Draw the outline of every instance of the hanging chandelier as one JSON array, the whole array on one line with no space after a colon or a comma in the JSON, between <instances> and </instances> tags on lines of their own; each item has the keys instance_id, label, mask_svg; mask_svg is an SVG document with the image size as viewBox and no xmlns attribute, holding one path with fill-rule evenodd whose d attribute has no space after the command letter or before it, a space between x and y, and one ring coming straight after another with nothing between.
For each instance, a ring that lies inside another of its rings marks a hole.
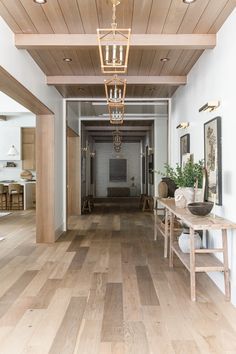
<instances>
[{"instance_id":1,"label":"hanging chandelier","mask_svg":"<svg viewBox=\"0 0 236 354\"><path fill-rule=\"evenodd\" d=\"M117 147L114 146L114 151L118 153L121 151L121 146Z\"/></svg>"},{"instance_id":2,"label":"hanging chandelier","mask_svg":"<svg viewBox=\"0 0 236 354\"><path fill-rule=\"evenodd\" d=\"M121 147L122 143L121 134L119 130L118 131L118 127L113 133L113 147L116 152L120 152L121 151Z\"/></svg>"},{"instance_id":3,"label":"hanging chandelier","mask_svg":"<svg viewBox=\"0 0 236 354\"><path fill-rule=\"evenodd\" d=\"M125 97L126 91L126 79L122 79L117 77L117 75L115 75L112 79L108 80L105 80L105 90L107 102L110 105L124 104Z\"/></svg>"},{"instance_id":4,"label":"hanging chandelier","mask_svg":"<svg viewBox=\"0 0 236 354\"><path fill-rule=\"evenodd\" d=\"M118 146L121 145L122 140L121 139L121 134L119 130L117 128L113 133L113 144L114 146Z\"/></svg>"},{"instance_id":5,"label":"hanging chandelier","mask_svg":"<svg viewBox=\"0 0 236 354\"><path fill-rule=\"evenodd\" d=\"M113 11L111 29L97 29L100 59L101 63L101 68L103 73L125 73L127 70L129 51L130 43L130 39L131 29L121 29L117 28L116 15L116 6L120 5L120 0L111 0L112 4L112 9Z\"/></svg>"},{"instance_id":6,"label":"hanging chandelier","mask_svg":"<svg viewBox=\"0 0 236 354\"><path fill-rule=\"evenodd\" d=\"M109 105L109 111L110 123L113 124L123 124L124 116L124 105L122 104L120 105Z\"/></svg>"}]
</instances>

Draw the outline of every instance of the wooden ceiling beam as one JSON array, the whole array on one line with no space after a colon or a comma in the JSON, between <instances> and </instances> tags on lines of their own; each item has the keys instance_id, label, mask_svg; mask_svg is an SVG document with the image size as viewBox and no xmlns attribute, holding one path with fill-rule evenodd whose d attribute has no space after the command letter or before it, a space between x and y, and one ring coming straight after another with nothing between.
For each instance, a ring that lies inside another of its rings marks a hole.
<instances>
[{"instance_id":1,"label":"wooden ceiling beam","mask_svg":"<svg viewBox=\"0 0 236 354\"><path fill-rule=\"evenodd\" d=\"M210 49L216 46L216 34L131 34L130 46L134 47L151 48L172 49ZM97 34L15 34L15 44L17 48L30 50L35 49L63 49L61 48L72 49L82 47L94 47L98 46Z\"/></svg>"},{"instance_id":2,"label":"wooden ceiling beam","mask_svg":"<svg viewBox=\"0 0 236 354\"><path fill-rule=\"evenodd\" d=\"M184 85L187 83L187 76L127 76L123 78L127 80L127 84L136 85L177 85L175 86ZM47 84L50 85L58 85L56 86L63 85L103 85L105 80L109 77L100 75L102 76L47 76ZM119 78L122 78L120 75Z\"/></svg>"},{"instance_id":3,"label":"wooden ceiling beam","mask_svg":"<svg viewBox=\"0 0 236 354\"><path fill-rule=\"evenodd\" d=\"M150 126L120 126L119 129L121 131L128 131L132 130L133 132L136 131L149 131L153 128ZM94 132L102 131L106 130L107 132L109 130L114 131L115 129L116 128L110 125L106 125L108 126L84 126L84 128L88 131L96 131Z\"/></svg>"},{"instance_id":4,"label":"wooden ceiling beam","mask_svg":"<svg viewBox=\"0 0 236 354\"><path fill-rule=\"evenodd\" d=\"M48 115L53 114L51 110L47 107L35 96L24 86L18 81L0 65L0 91L1 91L16 101L27 109L33 113L37 115Z\"/></svg>"},{"instance_id":5,"label":"wooden ceiling beam","mask_svg":"<svg viewBox=\"0 0 236 354\"><path fill-rule=\"evenodd\" d=\"M92 137L111 137L113 136L113 132L116 130L114 127L113 131L107 131L105 128L104 131L99 131L89 132L89 135ZM131 128L130 131L123 131L122 133L122 137L141 137L146 136L146 133L148 133L144 131L136 132L132 130L132 127L129 128ZM118 129L119 131L119 128Z\"/></svg>"}]
</instances>

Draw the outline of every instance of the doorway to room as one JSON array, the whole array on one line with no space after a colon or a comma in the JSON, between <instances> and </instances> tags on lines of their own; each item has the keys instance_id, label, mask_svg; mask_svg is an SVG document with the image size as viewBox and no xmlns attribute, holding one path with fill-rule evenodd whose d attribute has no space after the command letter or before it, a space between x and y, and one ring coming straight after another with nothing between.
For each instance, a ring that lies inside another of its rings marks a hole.
<instances>
[{"instance_id":1,"label":"doorway to room","mask_svg":"<svg viewBox=\"0 0 236 354\"><path fill-rule=\"evenodd\" d=\"M37 177L36 192L36 199L37 203L36 208L36 242L54 242L56 238L55 230L54 209L54 115L43 103L7 72L2 68L0 68L0 91L7 95L34 114L36 117L36 142L35 146L36 156L36 173Z\"/></svg>"},{"instance_id":2,"label":"doorway to room","mask_svg":"<svg viewBox=\"0 0 236 354\"><path fill-rule=\"evenodd\" d=\"M71 182L67 178L67 195L72 194L75 199L79 197L80 205L74 213L74 217L81 213L90 213L92 208L88 203L97 206L102 203L109 202L120 203L126 200L135 202L138 207L140 196L144 194L151 196L155 195L160 176L154 173L154 169L161 169L168 158L168 101L129 101L126 105L126 116L122 125L118 126L111 125L106 110L106 102L101 100L94 101L88 100L67 100L67 125L80 139L80 148L77 148L81 171L80 177L74 175L74 181L77 181L77 188L70 186ZM121 148L118 152L114 143L114 137L117 133L121 139ZM73 216L67 206L67 219ZM69 159L68 152L67 147L67 159ZM70 192L74 189L75 193Z\"/></svg>"}]
</instances>

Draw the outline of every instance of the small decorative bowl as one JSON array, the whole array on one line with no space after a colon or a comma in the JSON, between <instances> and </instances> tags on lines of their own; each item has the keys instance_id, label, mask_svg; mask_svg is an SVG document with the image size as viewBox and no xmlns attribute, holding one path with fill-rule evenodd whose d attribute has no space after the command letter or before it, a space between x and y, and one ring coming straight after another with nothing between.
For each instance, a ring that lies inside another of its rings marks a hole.
<instances>
[{"instance_id":1,"label":"small decorative bowl","mask_svg":"<svg viewBox=\"0 0 236 354\"><path fill-rule=\"evenodd\" d=\"M189 203L187 206L190 212L195 215L200 216L204 216L208 215L211 211L213 207L214 203L212 202L196 202L192 203Z\"/></svg>"}]
</instances>

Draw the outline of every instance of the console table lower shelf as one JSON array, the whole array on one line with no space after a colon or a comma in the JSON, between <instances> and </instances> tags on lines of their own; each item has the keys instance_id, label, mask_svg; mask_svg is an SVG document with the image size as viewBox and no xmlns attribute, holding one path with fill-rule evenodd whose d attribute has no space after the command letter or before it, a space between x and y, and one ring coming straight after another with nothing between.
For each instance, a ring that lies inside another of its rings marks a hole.
<instances>
[{"instance_id":1,"label":"console table lower shelf","mask_svg":"<svg viewBox=\"0 0 236 354\"><path fill-rule=\"evenodd\" d=\"M197 252L197 250L195 250L195 272L199 272L224 271L224 266L222 262L215 257L213 255L202 252ZM186 267L189 272L191 271L190 260L190 254L182 252L177 242L174 242L172 246L173 251L181 261L185 267Z\"/></svg>"},{"instance_id":2,"label":"console table lower shelf","mask_svg":"<svg viewBox=\"0 0 236 354\"><path fill-rule=\"evenodd\" d=\"M230 299L230 284L228 260L227 231L229 229L236 229L236 224L218 216L214 217L211 215L204 217L193 216L186 208L177 208L173 199L159 199L160 203L164 206L169 215L170 221L170 227L165 227L165 240L169 240L169 266L173 268L173 258L174 254L178 257L183 264L190 273L190 280L191 300L196 302L196 273L201 272L214 272L216 271L224 273L225 291L225 297L228 302ZM197 230L221 230L222 236L222 244L221 248L211 248L195 249L194 244L194 232ZM178 244L174 239L174 217L176 217L189 227L190 233L190 253L183 253L180 249ZM214 256L218 253L222 253L223 257L223 262Z\"/></svg>"}]
</instances>

